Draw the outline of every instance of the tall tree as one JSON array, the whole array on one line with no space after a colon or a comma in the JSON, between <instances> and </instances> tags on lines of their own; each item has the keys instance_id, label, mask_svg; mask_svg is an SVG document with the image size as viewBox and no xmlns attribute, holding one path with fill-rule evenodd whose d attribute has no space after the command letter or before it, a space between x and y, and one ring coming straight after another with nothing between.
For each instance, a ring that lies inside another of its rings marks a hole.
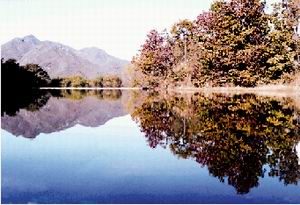
<instances>
[{"instance_id":1,"label":"tall tree","mask_svg":"<svg viewBox=\"0 0 300 205\"><path fill-rule=\"evenodd\" d=\"M288 74L292 73L299 72L299 37L298 30L300 10L300 0L284 0L280 3L277 3L273 5L274 10L270 16L270 22L272 27L267 39L267 44L264 55L268 59L266 66L268 67L268 71L271 76L271 79L277 79L281 76L286 77L281 79L284 81L282 82L290 80L288 75L284 76L284 74Z\"/></svg>"},{"instance_id":2,"label":"tall tree","mask_svg":"<svg viewBox=\"0 0 300 205\"><path fill-rule=\"evenodd\" d=\"M166 79L169 73L170 69L174 64L174 58L172 54L171 47L168 41L155 30L153 30L148 34L148 38L142 48L140 53L137 57L133 59L133 63L144 75L144 77L148 78L150 86L157 86L159 82L157 79L164 80Z\"/></svg>"},{"instance_id":3,"label":"tall tree","mask_svg":"<svg viewBox=\"0 0 300 205\"><path fill-rule=\"evenodd\" d=\"M172 52L175 58L176 65L174 66L173 70L175 74L175 75L172 76L179 79L177 80L185 81L185 84L189 84L191 83L192 69L191 63L192 63L190 60L193 52L192 52L194 40L193 38L194 24L193 22L186 19L178 22L172 26L171 31L171 37L170 41L172 42Z\"/></svg>"},{"instance_id":4,"label":"tall tree","mask_svg":"<svg viewBox=\"0 0 300 205\"><path fill-rule=\"evenodd\" d=\"M212 4L210 10L199 15L194 22L186 20L180 21L173 26L171 30L171 34L166 37L162 36L155 30L151 31L146 42L143 46L140 54L133 61L136 68L148 77L151 76L146 82L152 79L150 83L168 79L168 82L177 83L187 82L183 79L185 79L197 86L202 86L206 85L215 86L241 86L252 87L260 84L275 83L283 83L290 82L293 74L300 71L299 64L300 59L299 20L300 0L284 0L280 3L275 4L273 12L269 15L265 11L266 2L261 0L218 0Z\"/></svg>"},{"instance_id":5,"label":"tall tree","mask_svg":"<svg viewBox=\"0 0 300 205\"><path fill-rule=\"evenodd\" d=\"M227 83L235 85L249 86L253 86L264 73L266 68L262 66L263 59L262 57L265 39L269 31L268 19L264 11L265 7L265 3L258 0L232 0L230 1L217 1L212 5L209 13L205 13L199 16L196 21L199 38L205 41L202 43L204 51L200 57L199 64L195 66L199 74L198 78L203 78L204 75L209 77L203 81L212 81L218 84L222 84Z\"/></svg>"}]
</instances>

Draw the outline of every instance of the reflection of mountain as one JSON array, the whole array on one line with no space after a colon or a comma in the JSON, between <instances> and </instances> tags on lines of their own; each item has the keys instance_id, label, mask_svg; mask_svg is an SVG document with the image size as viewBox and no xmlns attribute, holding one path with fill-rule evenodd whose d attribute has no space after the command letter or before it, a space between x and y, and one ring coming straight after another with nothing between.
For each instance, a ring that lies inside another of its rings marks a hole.
<instances>
[{"instance_id":1,"label":"reflection of mountain","mask_svg":"<svg viewBox=\"0 0 300 205\"><path fill-rule=\"evenodd\" d=\"M77 100L51 97L45 105L38 110L33 112L22 108L15 116L4 115L1 119L2 120L1 124L2 128L17 136L21 135L28 138L33 138L42 133L52 133L72 127L77 124L94 127L102 125L109 120L115 117L122 116L126 114L122 105L121 98L112 100L103 99L101 100L94 96L90 96Z\"/></svg>"}]
</instances>

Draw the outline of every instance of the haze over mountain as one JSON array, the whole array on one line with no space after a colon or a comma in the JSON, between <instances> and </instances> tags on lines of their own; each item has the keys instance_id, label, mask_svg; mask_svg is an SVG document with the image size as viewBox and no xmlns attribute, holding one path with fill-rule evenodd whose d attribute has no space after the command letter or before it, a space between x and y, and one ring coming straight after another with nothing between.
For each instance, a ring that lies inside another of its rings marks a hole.
<instances>
[{"instance_id":1,"label":"haze over mountain","mask_svg":"<svg viewBox=\"0 0 300 205\"><path fill-rule=\"evenodd\" d=\"M20 65L23 65L31 63L40 65L44 69L46 70L51 78L75 76L80 76L91 79L101 75L116 75L121 76L125 67L130 62L119 59L108 54L104 50L94 47L77 50L71 47L59 43L48 41L41 41L31 34L22 38L15 38L1 46L1 57L5 60L12 58L17 60Z\"/></svg>"}]
</instances>

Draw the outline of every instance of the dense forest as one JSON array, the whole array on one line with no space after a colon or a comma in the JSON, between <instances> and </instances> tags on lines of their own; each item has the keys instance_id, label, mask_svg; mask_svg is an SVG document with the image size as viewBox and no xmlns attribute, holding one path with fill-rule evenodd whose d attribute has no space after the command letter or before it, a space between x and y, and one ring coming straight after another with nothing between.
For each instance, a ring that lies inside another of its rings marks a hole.
<instances>
[{"instance_id":1,"label":"dense forest","mask_svg":"<svg viewBox=\"0 0 300 205\"><path fill-rule=\"evenodd\" d=\"M258 85L274 83L290 83L294 78L295 74L299 72L300 50L299 32L300 0L283 0L279 3L273 4L267 13L266 2L259 0L218 0L213 3L209 11L201 13L194 21L182 20L173 25L170 31L165 30L160 33L154 29L149 33L146 40L139 53L132 60L133 85L142 85L151 87L186 86L238 86L253 87Z\"/></svg>"}]
</instances>

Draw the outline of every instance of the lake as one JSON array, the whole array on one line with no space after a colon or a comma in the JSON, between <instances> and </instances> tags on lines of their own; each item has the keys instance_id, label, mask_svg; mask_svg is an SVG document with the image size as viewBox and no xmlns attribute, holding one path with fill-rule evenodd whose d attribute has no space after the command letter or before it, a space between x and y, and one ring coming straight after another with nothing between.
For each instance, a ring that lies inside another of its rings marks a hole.
<instances>
[{"instance_id":1,"label":"lake","mask_svg":"<svg viewBox=\"0 0 300 205\"><path fill-rule=\"evenodd\" d=\"M1 125L1 176L2 203L300 203L300 112L299 99L292 97L264 97L251 94L156 93L158 92L109 90L91 91L79 91L63 90L61 91L36 91L29 97L7 97L2 100Z\"/></svg>"}]
</instances>

